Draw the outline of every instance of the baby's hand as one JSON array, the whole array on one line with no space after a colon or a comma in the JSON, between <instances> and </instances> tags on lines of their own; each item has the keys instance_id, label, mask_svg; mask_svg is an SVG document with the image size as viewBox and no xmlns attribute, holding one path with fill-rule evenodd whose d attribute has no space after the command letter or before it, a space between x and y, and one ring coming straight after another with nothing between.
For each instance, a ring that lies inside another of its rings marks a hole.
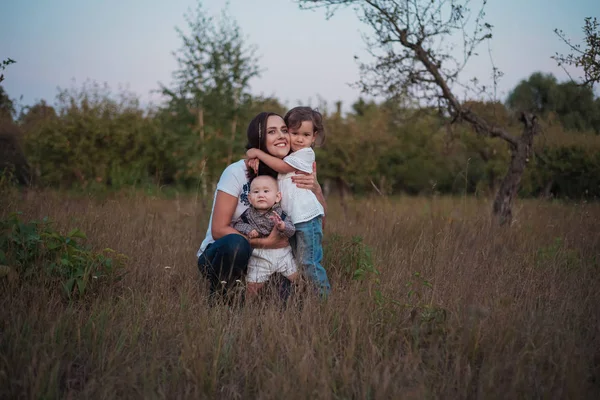
<instances>
[{"instance_id":1,"label":"baby's hand","mask_svg":"<svg viewBox=\"0 0 600 400\"><path fill-rule=\"evenodd\" d=\"M258 234L257 230L254 229L252 230L248 233L248 237L251 238L251 239L256 238L259 236L259 232Z\"/></svg>"},{"instance_id":2,"label":"baby's hand","mask_svg":"<svg viewBox=\"0 0 600 400\"><path fill-rule=\"evenodd\" d=\"M281 221L277 223L277 226L276 224L278 230L283 232L284 230L285 232L285 222L283 221Z\"/></svg>"},{"instance_id":3,"label":"baby's hand","mask_svg":"<svg viewBox=\"0 0 600 400\"><path fill-rule=\"evenodd\" d=\"M285 223L277 213L272 213L269 217L271 221L275 224L276 228L280 231L284 231L285 229Z\"/></svg>"}]
</instances>

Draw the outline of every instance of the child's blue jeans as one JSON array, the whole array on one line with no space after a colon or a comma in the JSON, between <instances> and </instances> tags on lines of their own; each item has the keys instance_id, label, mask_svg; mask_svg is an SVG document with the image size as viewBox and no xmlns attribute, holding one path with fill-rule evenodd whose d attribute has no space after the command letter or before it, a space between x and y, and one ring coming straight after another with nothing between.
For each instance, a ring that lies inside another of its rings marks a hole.
<instances>
[{"instance_id":1,"label":"child's blue jeans","mask_svg":"<svg viewBox=\"0 0 600 400\"><path fill-rule=\"evenodd\" d=\"M326 271L322 265L323 255L322 240L323 236L322 223L322 217L317 217L302 223L295 224L296 233L292 240L292 247L296 249L299 262L303 267L304 272L308 278L317 288L321 297L325 297L330 294L331 288Z\"/></svg>"}]
</instances>

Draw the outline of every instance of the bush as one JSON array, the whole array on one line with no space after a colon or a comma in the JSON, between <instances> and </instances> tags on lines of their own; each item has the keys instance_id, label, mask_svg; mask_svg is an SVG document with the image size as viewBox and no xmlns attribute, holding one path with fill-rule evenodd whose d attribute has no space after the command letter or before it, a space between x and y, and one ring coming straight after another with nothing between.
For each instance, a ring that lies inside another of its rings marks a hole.
<instances>
[{"instance_id":1,"label":"bush","mask_svg":"<svg viewBox=\"0 0 600 400\"><path fill-rule=\"evenodd\" d=\"M40 221L23 222L20 218L20 213L12 213L8 218L0 220L0 263L2 267L3 275L16 275L24 281L34 281L46 278L63 290L65 295L70 299L76 296L81 297L93 287L102 282L110 282L120 278L126 257L108 248L97 253L81 243L86 238L85 234L78 229L71 230L68 234L64 235L55 230L47 217Z\"/></svg>"}]
</instances>

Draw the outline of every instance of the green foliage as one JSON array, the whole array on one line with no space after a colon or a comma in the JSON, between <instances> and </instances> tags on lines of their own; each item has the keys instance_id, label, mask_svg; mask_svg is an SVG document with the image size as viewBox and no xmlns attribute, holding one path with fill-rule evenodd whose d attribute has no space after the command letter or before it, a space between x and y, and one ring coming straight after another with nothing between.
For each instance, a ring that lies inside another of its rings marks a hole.
<instances>
[{"instance_id":1,"label":"green foliage","mask_svg":"<svg viewBox=\"0 0 600 400\"><path fill-rule=\"evenodd\" d=\"M82 241L86 239L86 235L77 228L64 235L54 229L47 217L40 221L34 220L27 222L22 221L19 213L13 213L7 218L0 221L0 264L18 275L20 279L41 282L46 278L58 285L68 298L81 297L93 287L102 282L111 282L120 277L125 260L125 256L107 248L100 252L96 252L83 245Z\"/></svg>"},{"instance_id":2,"label":"green foliage","mask_svg":"<svg viewBox=\"0 0 600 400\"><path fill-rule=\"evenodd\" d=\"M362 281L374 278L374 282L378 282L379 272L375 266L373 261L372 250L368 245L364 243L363 238L359 236L352 236L351 238L337 234L333 234L327 238L324 248L325 262L333 272L341 273L342 276L350 280Z\"/></svg>"},{"instance_id":3,"label":"green foliage","mask_svg":"<svg viewBox=\"0 0 600 400\"><path fill-rule=\"evenodd\" d=\"M0 86L0 120L7 120L12 121L15 111L15 107L14 102L7 94L2 86Z\"/></svg>"},{"instance_id":4,"label":"green foliage","mask_svg":"<svg viewBox=\"0 0 600 400\"><path fill-rule=\"evenodd\" d=\"M561 268L565 268L572 269L581 266L582 259L576 250L568 248L562 237L556 237L553 243L538 249L535 259L536 265L540 268L546 268L549 264Z\"/></svg>"},{"instance_id":5,"label":"green foliage","mask_svg":"<svg viewBox=\"0 0 600 400\"><path fill-rule=\"evenodd\" d=\"M10 58L9 58L2 60L2 62L0 64L0 71L4 71L6 68L8 66L12 64L16 63L16 61ZM0 83L4 80L4 76L1 72L0 75Z\"/></svg>"},{"instance_id":6,"label":"green foliage","mask_svg":"<svg viewBox=\"0 0 600 400\"><path fill-rule=\"evenodd\" d=\"M186 181L190 185L201 182L204 196L209 183L214 183L225 166L233 161L233 156L243 154L244 144L245 123L253 117L246 113L251 107L254 98L248 93L250 80L259 75L258 61L255 57L256 49L246 44L241 31L235 20L230 16L225 8L220 18L216 19L206 14L199 1L196 10L186 15L187 32L177 29L183 46L175 53L179 67L174 73L174 83L172 88L162 86L162 92L169 99L164 110L167 130L184 143L177 152L177 158L185 160L185 168L178 168L174 179Z\"/></svg>"},{"instance_id":7,"label":"green foliage","mask_svg":"<svg viewBox=\"0 0 600 400\"><path fill-rule=\"evenodd\" d=\"M520 82L510 93L507 100L507 106L516 111L528 111L542 117L547 117L552 113L556 115L566 130L583 131L592 130L600 134L600 99L596 99L592 88L588 86L581 86L573 82L558 83L555 77L551 74L543 74L536 71L528 79Z\"/></svg>"}]
</instances>

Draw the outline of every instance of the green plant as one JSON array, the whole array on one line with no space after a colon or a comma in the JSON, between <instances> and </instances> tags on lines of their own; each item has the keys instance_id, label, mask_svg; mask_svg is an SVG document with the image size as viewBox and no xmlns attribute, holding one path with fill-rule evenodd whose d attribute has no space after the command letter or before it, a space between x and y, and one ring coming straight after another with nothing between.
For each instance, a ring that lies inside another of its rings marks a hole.
<instances>
[{"instance_id":1,"label":"green plant","mask_svg":"<svg viewBox=\"0 0 600 400\"><path fill-rule=\"evenodd\" d=\"M0 220L0 264L5 266L24 280L33 280L45 277L58 284L69 299L76 295L81 296L98 282L114 280L120 277L126 257L108 248L98 252L94 251L88 246L81 244L87 238L84 233L76 228L64 235L57 231L47 217L40 221L34 220L24 223L20 218L21 213L12 213L5 219Z\"/></svg>"},{"instance_id":2,"label":"green plant","mask_svg":"<svg viewBox=\"0 0 600 400\"><path fill-rule=\"evenodd\" d=\"M333 234L329 239L325 247L325 255L327 263L333 269L342 272L344 276L349 277L351 280L362 281L371 277L378 281L379 272L373 262L372 250L369 246L365 244L361 236L353 236L349 238L345 236L337 234Z\"/></svg>"},{"instance_id":3,"label":"green plant","mask_svg":"<svg viewBox=\"0 0 600 400\"><path fill-rule=\"evenodd\" d=\"M561 237L556 237L550 245L539 248L536 254L536 263L537 267L543 267L547 265L556 265L560 267L570 268L575 268L581 265L581 259L579 253L575 250L567 248L567 247L564 241Z\"/></svg>"}]
</instances>

